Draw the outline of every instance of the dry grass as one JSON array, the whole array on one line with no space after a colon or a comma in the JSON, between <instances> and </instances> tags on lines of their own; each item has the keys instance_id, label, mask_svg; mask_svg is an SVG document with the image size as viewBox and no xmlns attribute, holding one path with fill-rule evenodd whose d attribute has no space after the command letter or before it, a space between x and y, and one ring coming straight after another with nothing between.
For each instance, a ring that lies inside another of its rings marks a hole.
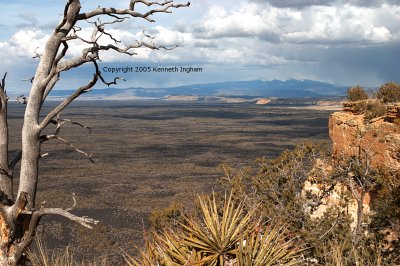
<instances>
[{"instance_id":1,"label":"dry grass","mask_svg":"<svg viewBox=\"0 0 400 266\"><path fill-rule=\"evenodd\" d=\"M49 251L41 236L36 236L34 243L33 248L27 251L27 257L29 261L29 265L36 266L104 266L109 265L108 261L106 256L102 256L91 261L81 260L76 257L75 251L71 250L71 248L67 246L64 250L53 251Z\"/></svg>"}]
</instances>

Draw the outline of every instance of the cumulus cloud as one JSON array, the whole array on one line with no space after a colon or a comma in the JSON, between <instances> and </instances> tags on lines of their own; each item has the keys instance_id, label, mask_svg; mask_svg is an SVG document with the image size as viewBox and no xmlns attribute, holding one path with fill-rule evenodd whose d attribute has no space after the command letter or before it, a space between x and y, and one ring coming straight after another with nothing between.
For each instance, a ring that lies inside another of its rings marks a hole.
<instances>
[{"instance_id":1,"label":"cumulus cloud","mask_svg":"<svg viewBox=\"0 0 400 266\"><path fill-rule=\"evenodd\" d=\"M193 28L195 37L212 39L232 37L256 37L268 42L286 42L301 43L308 42L333 44L341 43L383 42L399 38L400 27L394 22L400 19L399 13L400 7L382 6L378 8L358 7L348 4L341 6L313 6L300 10L280 8L268 5L261 9L256 3L242 3L238 8L229 10L217 6L211 8L202 21ZM383 12L387 15L382 18Z\"/></svg>"},{"instance_id":2,"label":"cumulus cloud","mask_svg":"<svg viewBox=\"0 0 400 266\"><path fill-rule=\"evenodd\" d=\"M230 37L249 37L262 36L262 38L267 39L274 42L278 41L278 33L276 28L270 22L267 18L268 18L267 10L262 11L261 12L256 4L248 4L242 3L240 6L229 11L220 6L212 6L206 16L193 27L192 30L196 38L206 38L210 39ZM277 14L270 13L271 17Z\"/></svg>"},{"instance_id":3,"label":"cumulus cloud","mask_svg":"<svg viewBox=\"0 0 400 266\"><path fill-rule=\"evenodd\" d=\"M398 0L250 0L254 2L261 4L268 4L276 7L285 8L290 8L301 9L306 8L312 6L328 6L341 5L350 4L356 6L375 7L380 6L384 4L395 5L399 5Z\"/></svg>"},{"instance_id":4,"label":"cumulus cloud","mask_svg":"<svg viewBox=\"0 0 400 266\"><path fill-rule=\"evenodd\" d=\"M5 62L11 62L17 59L14 58L31 58L35 55L35 51L40 53L40 49L37 48L43 47L49 35L42 32L43 31L32 29L25 29L17 32L7 41L0 41L0 50L2 51L0 54L0 61Z\"/></svg>"},{"instance_id":5,"label":"cumulus cloud","mask_svg":"<svg viewBox=\"0 0 400 266\"><path fill-rule=\"evenodd\" d=\"M286 42L303 43L310 42L326 44L335 43L376 43L395 40L397 32L391 32L385 24L377 23L374 19L375 11L367 8L356 8L348 5L345 10L339 7L313 7L302 14L313 18L311 19L299 21L301 28L293 28L282 35L282 40Z\"/></svg>"},{"instance_id":6,"label":"cumulus cloud","mask_svg":"<svg viewBox=\"0 0 400 266\"><path fill-rule=\"evenodd\" d=\"M256 2L261 3L268 3L274 6L279 7L285 7L302 8L307 6L318 5L330 5L336 1L334 0L255 0Z\"/></svg>"}]
</instances>

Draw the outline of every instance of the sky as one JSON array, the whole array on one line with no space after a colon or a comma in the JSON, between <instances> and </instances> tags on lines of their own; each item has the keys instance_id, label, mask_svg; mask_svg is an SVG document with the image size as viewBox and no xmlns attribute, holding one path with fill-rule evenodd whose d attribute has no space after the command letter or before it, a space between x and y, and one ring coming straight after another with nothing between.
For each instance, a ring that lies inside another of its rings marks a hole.
<instances>
[{"instance_id":1,"label":"sky","mask_svg":"<svg viewBox=\"0 0 400 266\"><path fill-rule=\"evenodd\" d=\"M145 87L149 88L168 87L189 84L261 79L265 80L308 79L348 86L359 84L368 87L375 87L389 81L400 82L399 64L400 60L400 0L238 0L191 0L190 7L173 10L172 14L158 14L152 17L157 21L150 23L142 19L132 18L118 24L107 25L105 30L126 45L139 40L151 41L142 32L155 37L151 42L169 47L179 46L172 50L161 50L137 49L134 57L113 52L100 53L100 68L105 78L112 80L114 76L122 76L127 80L113 87ZM37 53L41 53L47 39L60 20L66 1L58 0L33 1L29 0L0 0L0 69L0 75L7 71L7 89L16 93L24 93L29 90L30 83L24 80L34 75L38 60L32 57ZM62 75L56 89L74 89L86 83L93 74L93 65L86 65ZM98 7L128 8L129 0L111 0L107 1L81 0L82 13ZM201 68L203 72L189 73L183 72L163 73L155 72L155 67ZM76 41L71 43L66 59L78 56L87 45ZM89 36L93 25L84 21L79 24L81 37ZM108 69L125 67L134 71L124 73L109 73ZM106 35L99 40L103 43L112 42ZM140 7L139 11L146 12L146 7ZM99 84L95 88L101 88L106 86ZM110 21L109 17L101 21ZM176 4L184 1L175 0Z\"/></svg>"}]
</instances>

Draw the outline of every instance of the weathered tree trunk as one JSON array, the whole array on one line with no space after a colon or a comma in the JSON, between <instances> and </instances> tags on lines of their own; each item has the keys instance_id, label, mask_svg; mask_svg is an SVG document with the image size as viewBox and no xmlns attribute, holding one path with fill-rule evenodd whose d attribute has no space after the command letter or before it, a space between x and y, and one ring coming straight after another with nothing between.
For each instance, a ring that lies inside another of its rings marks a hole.
<instances>
[{"instance_id":1,"label":"weathered tree trunk","mask_svg":"<svg viewBox=\"0 0 400 266\"><path fill-rule=\"evenodd\" d=\"M26 194L21 194L21 197L13 205L13 202L6 202L4 197L0 199L2 203L0 203L0 265L18 265L21 261L23 252L33 239L33 234L31 234L28 241L21 241L22 238L29 229L31 215L26 216L23 212L27 203ZM39 215L37 218L40 219ZM2 204L7 203L9 204Z\"/></svg>"},{"instance_id":2,"label":"weathered tree trunk","mask_svg":"<svg viewBox=\"0 0 400 266\"><path fill-rule=\"evenodd\" d=\"M64 16L65 22L59 31L54 31L46 44L44 52L42 56L34 77L25 113L22 134L22 156L21 161L20 184L18 192L18 196L23 192L28 193L28 208L33 208L35 205L35 201L38 173L38 165L40 157L40 137L41 131L48 125L39 125L39 116L47 86L54 76L56 71L54 63L63 39L65 38L75 24L81 7L80 2L75 0L70 2Z\"/></svg>"},{"instance_id":3,"label":"weathered tree trunk","mask_svg":"<svg viewBox=\"0 0 400 266\"><path fill-rule=\"evenodd\" d=\"M7 106L8 100L5 89L5 80L6 74L3 79L0 83L0 191L4 193L11 199L13 196L13 185L12 174L9 168L8 144L9 139L8 136L7 111Z\"/></svg>"},{"instance_id":4,"label":"weathered tree trunk","mask_svg":"<svg viewBox=\"0 0 400 266\"><path fill-rule=\"evenodd\" d=\"M4 200L0 206L1 210L0 215L0 265L17 265L20 261L23 250L30 244L34 236L34 232L42 214L39 212L32 222L34 212L28 213L22 213L34 209L37 188L41 141L40 136L42 131L48 124L41 125L39 119L40 112L43 102L45 93L50 81L54 79L56 66L54 63L62 41L70 31L75 24L79 13L80 7L79 1L70 1L66 13L65 22L60 30L54 31L48 41L35 74L25 112L24 121L22 131L22 146L20 176L20 181L17 198L19 202L6 204L7 196L13 199L13 189L8 160L8 138L7 115L7 106L5 93L1 96L0 131L0 164L2 171L0 182L0 189L5 193Z\"/></svg>"},{"instance_id":5,"label":"weathered tree trunk","mask_svg":"<svg viewBox=\"0 0 400 266\"><path fill-rule=\"evenodd\" d=\"M27 231L26 223L23 223L20 215L24 209L26 204L26 194L23 193L19 201L15 203L13 201L13 168L18 160L19 154L14 160L9 163L8 142L9 140L8 135L7 112L8 96L7 98L5 87L5 75L3 79L0 83L0 265L17 265L20 260L22 253L22 246L17 242L23 232Z\"/></svg>"}]
</instances>

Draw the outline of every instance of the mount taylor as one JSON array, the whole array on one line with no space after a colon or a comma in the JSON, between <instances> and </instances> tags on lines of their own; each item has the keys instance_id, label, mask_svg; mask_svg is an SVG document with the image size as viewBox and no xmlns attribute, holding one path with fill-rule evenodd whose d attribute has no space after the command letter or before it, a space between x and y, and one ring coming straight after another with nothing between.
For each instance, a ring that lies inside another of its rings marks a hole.
<instances>
[{"instance_id":1,"label":"mount taylor","mask_svg":"<svg viewBox=\"0 0 400 266\"><path fill-rule=\"evenodd\" d=\"M291 79L284 81L278 80L264 81L260 80L246 81L235 81L187 85L174 87L160 88L144 88L140 87L120 88L114 88L96 89L82 95L81 98L104 99L165 99L171 96L188 96L211 97L228 97L255 98L259 97L296 98L303 98L307 97L318 98L344 96L348 87L338 86L332 84L310 80L302 80ZM64 98L71 94L72 90L55 90L49 95L56 98Z\"/></svg>"}]
</instances>

